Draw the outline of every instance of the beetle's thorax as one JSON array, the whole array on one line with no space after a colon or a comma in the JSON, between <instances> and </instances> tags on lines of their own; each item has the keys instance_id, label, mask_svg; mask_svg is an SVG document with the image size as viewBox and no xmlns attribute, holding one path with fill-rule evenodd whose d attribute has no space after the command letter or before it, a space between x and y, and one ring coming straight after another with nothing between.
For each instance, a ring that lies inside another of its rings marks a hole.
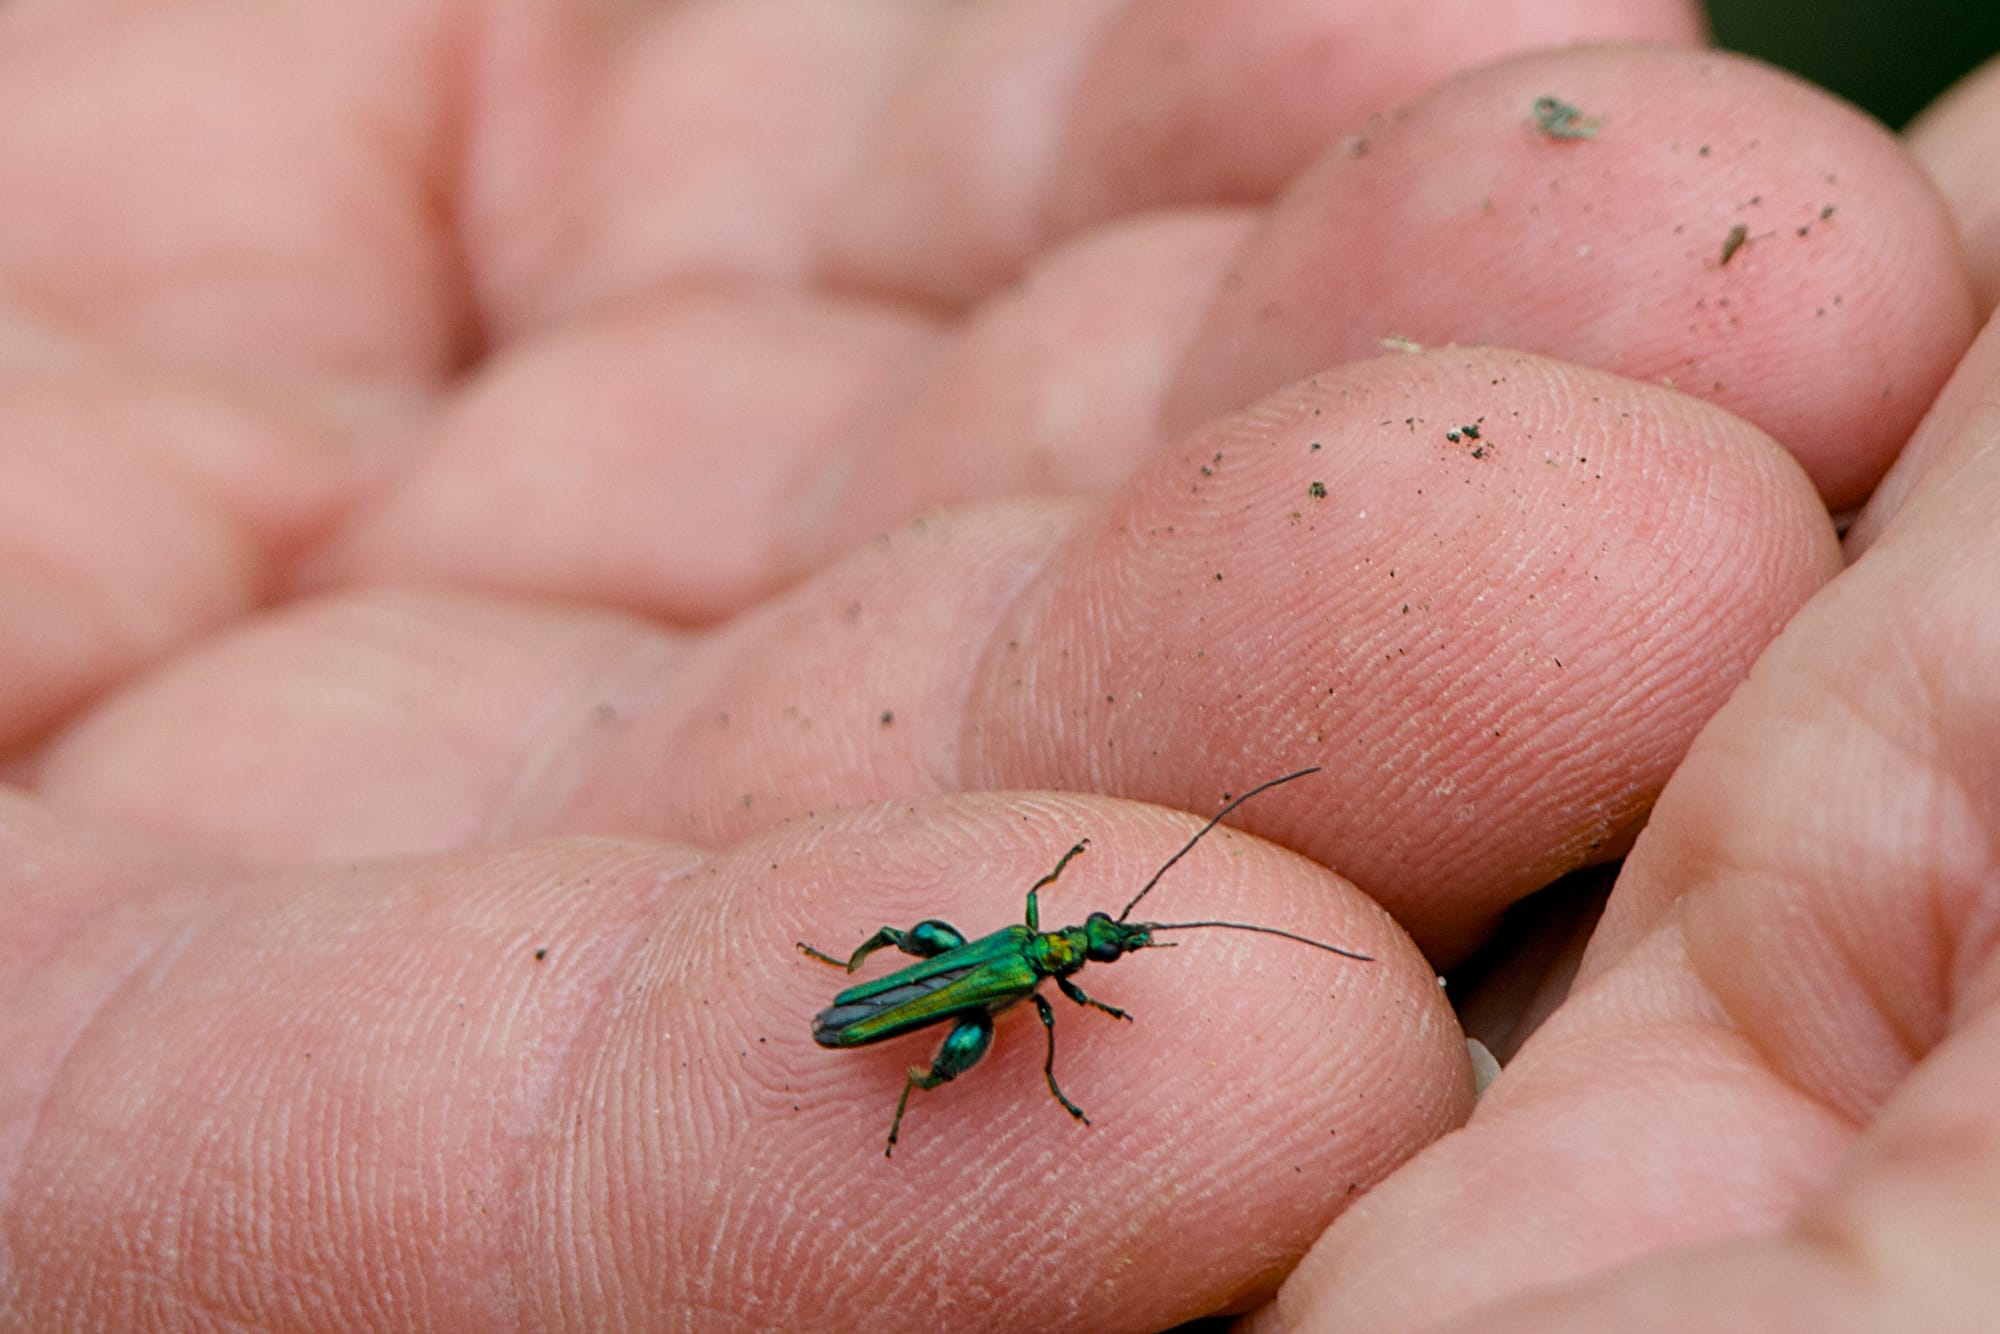
<instances>
[{"instance_id":1,"label":"beetle's thorax","mask_svg":"<svg viewBox=\"0 0 2000 1334\"><path fill-rule=\"evenodd\" d=\"M1121 923L1100 912L1092 914L1085 923L1031 936L1026 945L1033 965L1042 976L1069 976L1091 962L1107 963L1115 961L1124 954L1153 945L1151 935L1154 923Z\"/></svg>"},{"instance_id":2,"label":"beetle's thorax","mask_svg":"<svg viewBox=\"0 0 2000 1334\"><path fill-rule=\"evenodd\" d=\"M1031 964L1040 975L1054 977L1068 976L1080 970L1089 960L1089 943L1086 927L1070 926L1051 932L1041 933L1030 937L1026 945Z\"/></svg>"}]
</instances>

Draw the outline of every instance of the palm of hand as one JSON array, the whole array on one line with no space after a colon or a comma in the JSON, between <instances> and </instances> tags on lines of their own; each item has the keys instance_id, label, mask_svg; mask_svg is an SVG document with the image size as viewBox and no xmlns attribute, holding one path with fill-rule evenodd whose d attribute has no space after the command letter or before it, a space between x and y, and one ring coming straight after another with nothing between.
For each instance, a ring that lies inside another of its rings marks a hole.
<instances>
[{"instance_id":1,"label":"palm of hand","mask_svg":"<svg viewBox=\"0 0 2000 1334\"><path fill-rule=\"evenodd\" d=\"M1454 75L1393 119L1361 118L1465 65L1569 32L1506 30L1327 57L1303 5L1289 65L1223 19L1003 5L938 17L740 6L628 20L559 13L124 17L83 41L16 15L1 161L32 185L3 227L33 352L17 357L7 730L19 779L4 826L27 945L0 980L11 1063L0 1206L9 1316L206 1308L249 1323L637 1323L1152 1325L1259 1296L1324 1231L1269 1318L1409 1325L1680 1244L1791 1223L1744 1250L1685 1251L1515 1315L1588 1320L1659 1291L1796 1306L1831 1238L1892 1236L1910 1192L1967 1187L1909 1169L1907 1151L1979 1119L1989 775L1984 600L1938 568L1986 570L1977 434L1988 338L1861 529L1872 556L1809 606L1682 764L1696 733L1839 562L1824 510L1865 496L1965 347L1974 318L1942 212L1887 139L1818 96L1756 69L1699 55L1579 50ZM1245 812L1247 826L1341 872L1235 837L1179 871L1175 912L1283 923L1377 956L1366 969L1228 940L1121 963L1102 985L1136 1027L1063 1019L1064 1084L1093 1105L1088 1133L1042 1104L1039 1043L1012 1017L978 1076L925 1099L884 1173L878 1124L913 1050L819 1053L805 1033L826 981L788 951L937 915L983 934L1081 833L1094 850L1059 919L1123 900L1191 826L1143 805L1006 789L1098 790L1202 813L1294 761L1327 764L1326 783ZM1585 959L1583 982L1461 1133L1393 1172L1469 1111L1463 1046L1431 976L1525 892L1621 848L1679 765ZM170 124L146 113L145 80L194 49L219 95ZM1603 114L1594 141L1538 137L1526 111L1550 87ZM1631 7L1624 35L1680 36L1686 16ZM1392 333L1439 349L1364 360Z\"/></svg>"}]
</instances>

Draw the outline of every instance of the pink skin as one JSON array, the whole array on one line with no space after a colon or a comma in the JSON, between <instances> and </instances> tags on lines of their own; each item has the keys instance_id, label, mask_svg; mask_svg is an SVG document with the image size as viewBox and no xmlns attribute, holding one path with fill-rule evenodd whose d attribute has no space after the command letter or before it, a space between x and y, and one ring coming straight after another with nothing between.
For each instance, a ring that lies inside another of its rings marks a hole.
<instances>
[{"instance_id":1,"label":"pink skin","mask_svg":"<svg viewBox=\"0 0 2000 1334\"><path fill-rule=\"evenodd\" d=\"M1984 663L2000 634L1995 585L2000 471L1987 444L2000 422L2000 322L1990 322L1911 448L1926 464L1907 492L1869 509L1854 565L1807 606L1694 744L1628 861L1569 998L1494 1086L1469 1126L1419 1156L1322 1238L1267 1317L1272 1329L1336 1318L1375 1328L1422 1328L1451 1315L1472 1329L1884 1328L1976 1325L1992 1294L1975 1260L1990 1243L2000 1160L1993 1128L2000 1029L2000 934L1993 830L2000 821L2000 699ZM1495 1298L1546 1285L1546 1291L1484 1310Z\"/></svg>"},{"instance_id":2,"label":"pink skin","mask_svg":"<svg viewBox=\"0 0 2000 1334\"><path fill-rule=\"evenodd\" d=\"M1975 325L1960 275L1931 268L1952 244L1949 218L1939 210L1918 218L1879 214L1868 188L1906 160L1896 142L1859 113L1775 71L1661 50L1578 70L1571 54L1539 53L1470 73L1367 127L1297 181L1239 255L1169 401L1168 424L1189 424L1324 365L1366 354L1384 332L1428 342L1492 343L1531 350L1674 386L1737 413L1786 443L1835 509L1858 505L1922 412ZM1597 139L1561 141L1521 131L1522 107L1553 87L1599 122ZM1819 370L1832 355L1873 362L1879 374L1832 385ZM1884 307L1878 297L1911 280L1913 268L1923 289L1919 300Z\"/></svg>"},{"instance_id":3,"label":"pink skin","mask_svg":"<svg viewBox=\"0 0 2000 1334\"><path fill-rule=\"evenodd\" d=\"M1992 811L1990 439L2000 335L1981 340L1840 556L1826 515L1880 478L1973 333L1974 292L1940 199L1893 142L1832 102L1756 66L1691 49L1520 51L1587 38L1695 41L1699 21L1665 0L1400 5L1055 2L828 4L5 8L0 23L0 243L11 315L0 482L1 885L12 942L0 961L0 1325L1147 1329L1272 1298L1271 1323L1686 1325L1738 1308L1809 1322L1977 1302L1991 1165ZM1175 869L1149 907L1279 925L1375 955L1371 964L1219 931L1082 975L1131 1028L1058 999L1058 1075L1097 1124L1075 1126L1042 1087L1040 1025L1012 1012L978 1070L913 1102L894 1163L879 1154L904 1067L930 1059L929 1038L830 1054L806 1030L840 977L797 956L935 914L977 935L1018 919L1023 891L1080 835L1093 846L1042 899L1056 926L1121 902L1228 792L1308 762L1328 769L1259 802ZM1474 1117L1462 1033L1433 976L1534 887L1627 849L1656 798L1581 977ZM1996 271L1975 207L2000 124L1974 87L1918 144L1966 226L1974 274ZM1602 118L1597 140L1554 144L1527 126L1532 98L1554 90ZM1769 212L1786 224L1719 264L1720 233ZM1383 334L1524 348L1380 350Z\"/></svg>"},{"instance_id":4,"label":"pink skin","mask_svg":"<svg viewBox=\"0 0 2000 1334\"><path fill-rule=\"evenodd\" d=\"M2000 62L1990 61L1943 96L1909 127L1908 148L1927 169L1948 201L1965 243L1981 310L1989 312L2000 302L2000 183L1981 152L1991 144L1991 126L2000 115Z\"/></svg>"}]
</instances>

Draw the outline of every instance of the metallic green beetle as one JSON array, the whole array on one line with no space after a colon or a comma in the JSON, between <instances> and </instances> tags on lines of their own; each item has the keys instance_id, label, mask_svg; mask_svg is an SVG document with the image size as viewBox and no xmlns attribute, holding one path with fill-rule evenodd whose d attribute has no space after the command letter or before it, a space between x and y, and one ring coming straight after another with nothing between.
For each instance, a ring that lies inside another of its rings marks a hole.
<instances>
[{"instance_id":1,"label":"metallic green beetle","mask_svg":"<svg viewBox=\"0 0 2000 1334\"><path fill-rule=\"evenodd\" d=\"M1153 875L1116 918L1094 911L1083 924L1044 933L1039 927L1038 891L1054 882L1066 866L1086 849L1089 840L1079 841L1027 892L1025 921L969 942L957 929L939 919L924 920L905 932L885 925L843 962L799 941L797 948L812 958L852 972L874 951L892 946L923 961L840 992L813 1020L812 1036L820 1046L838 1049L869 1045L941 1023L953 1024L930 1068L911 1067L890 1128L884 1156L892 1155L912 1089L933 1089L967 1071L985 1055L993 1040L995 1015L1024 999L1033 1002L1049 1038L1044 1073L1052 1095L1076 1120L1090 1124L1083 1111L1062 1093L1053 1075L1055 1017L1050 1003L1036 988L1051 976L1063 994L1074 1002L1129 1021L1128 1013L1091 998L1070 978L1089 962L1110 963L1135 950L1173 944L1152 939L1156 931L1225 928L1279 936L1360 961L1372 961L1369 956L1270 927L1221 921L1127 923L1126 918L1166 872L1235 809L1263 791L1319 771L1315 766L1263 783L1229 802Z\"/></svg>"}]
</instances>

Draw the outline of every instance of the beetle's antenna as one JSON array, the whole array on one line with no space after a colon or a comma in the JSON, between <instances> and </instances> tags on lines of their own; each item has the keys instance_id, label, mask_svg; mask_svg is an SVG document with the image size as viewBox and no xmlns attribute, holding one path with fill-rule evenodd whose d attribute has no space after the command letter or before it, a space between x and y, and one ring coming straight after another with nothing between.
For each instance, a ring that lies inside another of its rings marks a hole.
<instances>
[{"instance_id":1,"label":"beetle's antenna","mask_svg":"<svg viewBox=\"0 0 2000 1334\"><path fill-rule=\"evenodd\" d=\"M1223 921L1202 921L1198 922L1150 924L1152 930L1163 930L1220 927L1276 935L1359 961L1374 961L1372 956L1345 949L1272 927Z\"/></svg>"},{"instance_id":2,"label":"beetle's antenna","mask_svg":"<svg viewBox=\"0 0 2000 1334\"><path fill-rule=\"evenodd\" d=\"M1228 803L1213 817L1178 851L1167 860L1126 906L1115 920L1123 923L1140 900L1151 891L1165 873L1228 815L1253 797L1271 788L1320 771L1317 765L1263 783L1249 790Z\"/></svg>"}]
</instances>

